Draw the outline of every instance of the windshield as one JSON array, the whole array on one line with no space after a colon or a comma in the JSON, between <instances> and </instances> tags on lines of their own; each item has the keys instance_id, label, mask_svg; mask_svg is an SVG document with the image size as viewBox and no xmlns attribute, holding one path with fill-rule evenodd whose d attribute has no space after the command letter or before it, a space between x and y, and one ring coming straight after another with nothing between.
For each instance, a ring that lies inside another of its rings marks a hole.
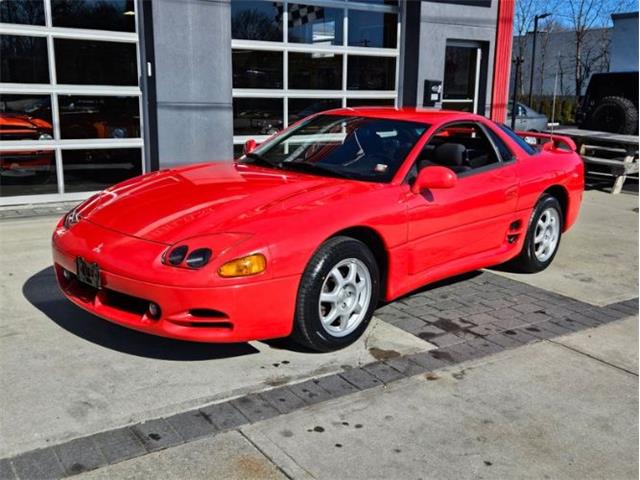
<instances>
[{"instance_id":1,"label":"windshield","mask_svg":"<svg viewBox=\"0 0 640 480\"><path fill-rule=\"evenodd\" d=\"M244 163L252 163L284 169L365 181L384 182L390 181L412 148L427 129L429 125L412 122L354 116L318 115L264 144L243 159Z\"/></svg>"}]
</instances>

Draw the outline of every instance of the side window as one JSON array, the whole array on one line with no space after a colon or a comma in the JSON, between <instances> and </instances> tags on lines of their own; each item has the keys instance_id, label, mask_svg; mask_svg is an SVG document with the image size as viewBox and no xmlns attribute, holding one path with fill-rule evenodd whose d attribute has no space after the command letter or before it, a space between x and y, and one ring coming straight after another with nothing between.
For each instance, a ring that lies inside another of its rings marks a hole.
<instances>
[{"instance_id":1,"label":"side window","mask_svg":"<svg viewBox=\"0 0 640 480\"><path fill-rule=\"evenodd\" d=\"M496 123L497 126L505 133L516 143L517 143L519 147L523 149L527 154L532 155L537 153L537 150L529 144L522 138L515 133L515 132L505 125Z\"/></svg>"},{"instance_id":2,"label":"side window","mask_svg":"<svg viewBox=\"0 0 640 480\"><path fill-rule=\"evenodd\" d=\"M514 155L495 131L488 127L485 130L487 131L493 142L498 151L501 158L502 162L508 162L514 159Z\"/></svg>"},{"instance_id":3,"label":"side window","mask_svg":"<svg viewBox=\"0 0 640 480\"><path fill-rule=\"evenodd\" d=\"M446 126L437 131L424 148L418 159L418 169L433 165L438 165L448 167L458 174L466 174L474 171L500 162L496 150L479 125L472 122L467 123L457 123Z\"/></svg>"}]
</instances>

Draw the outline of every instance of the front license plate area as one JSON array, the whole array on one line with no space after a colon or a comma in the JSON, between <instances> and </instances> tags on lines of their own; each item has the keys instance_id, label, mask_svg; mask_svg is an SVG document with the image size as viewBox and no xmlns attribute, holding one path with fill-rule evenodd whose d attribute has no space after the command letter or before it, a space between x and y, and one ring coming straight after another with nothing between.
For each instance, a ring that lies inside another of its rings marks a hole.
<instances>
[{"instance_id":1,"label":"front license plate area","mask_svg":"<svg viewBox=\"0 0 640 480\"><path fill-rule=\"evenodd\" d=\"M85 284L89 285L97 289L101 288L100 270L97 263L90 263L81 257L76 257L76 263L77 279L81 282Z\"/></svg>"}]
</instances>

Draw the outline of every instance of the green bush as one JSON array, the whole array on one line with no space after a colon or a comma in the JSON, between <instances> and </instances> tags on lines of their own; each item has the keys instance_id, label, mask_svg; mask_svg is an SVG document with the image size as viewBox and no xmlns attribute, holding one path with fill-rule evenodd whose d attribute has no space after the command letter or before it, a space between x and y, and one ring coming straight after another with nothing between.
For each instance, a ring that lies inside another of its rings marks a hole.
<instances>
[{"instance_id":1,"label":"green bush","mask_svg":"<svg viewBox=\"0 0 640 480\"><path fill-rule=\"evenodd\" d=\"M556 97L555 112L555 121L561 124L573 124L575 121L575 117L576 105L574 97ZM548 117L550 122L552 121L553 101L553 96L544 96L542 97L535 97L532 102L532 108L537 111L544 114ZM527 103L527 99L521 99L522 103Z\"/></svg>"}]
</instances>

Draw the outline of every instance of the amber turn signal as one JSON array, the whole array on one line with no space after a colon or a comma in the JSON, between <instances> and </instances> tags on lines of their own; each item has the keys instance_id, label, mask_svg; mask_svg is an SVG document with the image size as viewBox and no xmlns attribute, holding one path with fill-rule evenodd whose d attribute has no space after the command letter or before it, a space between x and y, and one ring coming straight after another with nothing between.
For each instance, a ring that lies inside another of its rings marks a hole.
<instances>
[{"instance_id":1,"label":"amber turn signal","mask_svg":"<svg viewBox=\"0 0 640 480\"><path fill-rule=\"evenodd\" d=\"M254 254L233 260L224 264L219 268L218 272L221 277L238 277L254 275L263 272L266 268L266 258L261 254Z\"/></svg>"}]
</instances>

